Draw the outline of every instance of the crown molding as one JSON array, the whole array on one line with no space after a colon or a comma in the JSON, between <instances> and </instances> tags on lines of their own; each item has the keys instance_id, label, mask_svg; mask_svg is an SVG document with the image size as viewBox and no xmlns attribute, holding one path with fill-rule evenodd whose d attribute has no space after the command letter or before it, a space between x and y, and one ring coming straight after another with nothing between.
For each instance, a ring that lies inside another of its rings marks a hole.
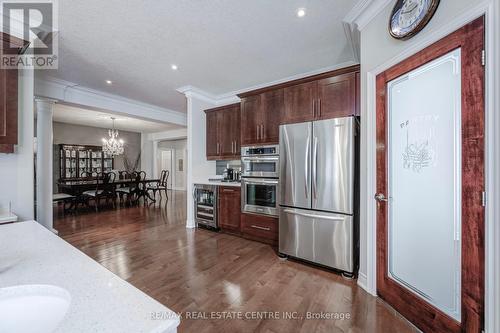
<instances>
[{"instance_id":1,"label":"crown molding","mask_svg":"<svg viewBox=\"0 0 500 333\"><path fill-rule=\"evenodd\" d=\"M393 0L359 0L351 10L347 13L342 22L347 41L351 48L354 58L358 61L360 61L360 31L364 29L367 25L375 17Z\"/></svg>"},{"instance_id":2,"label":"crown molding","mask_svg":"<svg viewBox=\"0 0 500 333\"><path fill-rule=\"evenodd\" d=\"M321 68L311 71L302 73L276 80L229 92L218 95L212 94L202 89L189 85L178 88L177 91L183 94L188 98L193 97L215 105L216 106L222 106L240 102L242 100L236 95L251 91L256 90L280 84L327 72L360 64L354 60L346 62L331 66Z\"/></svg>"},{"instance_id":3,"label":"crown molding","mask_svg":"<svg viewBox=\"0 0 500 333\"><path fill-rule=\"evenodd\" d=\"M164 108L119 96L84 87L72 82L49 77L45 79L35 79L35 96L49 98L57 101L79 106L83 106L91 109L125 115L140 119L157 121L179 125L183 126L187 126L187 115L184 113Z\"/></svg>"},{"instance_id":4,"label":"crown molding","mask_svg":"<svg viewBox=\"0 0 500 333\"><path fill-rule=\"evenodd\" d=\"M352 9L348 12L343 21L346 32L352 33L352 31L361 31L388 5L395 0L359 0ZM349 29L346 28L348 25Z\"/></svg>"},{"instance_id":5,"label":"crown molding","mask_svg":"<svg viewBox=\"0 0 500 333\"><path fill-rule=\"evenodd\" d=\"M234 94L229 93L221 95L216 95L212 94L194 86L188 85L189 86L184 86L177 89L177 91L183 94L188 98L193 97L215 105L216 106L222 106L235 103L239 103L240 99Z\"/></svg>"}]
</instances>

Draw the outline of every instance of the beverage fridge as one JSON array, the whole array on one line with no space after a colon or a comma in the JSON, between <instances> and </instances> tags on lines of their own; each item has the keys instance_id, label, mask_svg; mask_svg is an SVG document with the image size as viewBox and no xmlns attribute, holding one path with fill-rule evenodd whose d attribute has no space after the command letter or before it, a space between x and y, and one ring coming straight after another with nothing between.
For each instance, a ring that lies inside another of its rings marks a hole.
<instances>
[{"instance_id":1,"label":"beverage fridge","mask_svg":"<svg viewBox=\"0 0 500 333\"><path fill-rule=\"evenodd\" d=\"M342 271L346 275L351 276L356 273L358 253L357 184L356 154L357 150L356 125L356 118L352 117L340 118L280 126L280 171L279 250L280 254L294 257Z\"/></svg>"}]
</instances>

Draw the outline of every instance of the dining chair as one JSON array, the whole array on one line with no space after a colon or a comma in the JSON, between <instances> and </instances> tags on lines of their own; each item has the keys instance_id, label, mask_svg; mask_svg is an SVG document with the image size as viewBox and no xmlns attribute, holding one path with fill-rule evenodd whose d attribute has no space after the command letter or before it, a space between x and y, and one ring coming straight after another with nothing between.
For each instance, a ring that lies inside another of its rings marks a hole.
<instances>
[{"instance_id":1,"label":"dining chair","mask_svg":"<svg viewBox=\"0 0 500 333\"><path fill-rule=\"evenodd\" d=\"M116 193L118 193L120 200L120 204L123 204L123 197L126 196L126 200L130 205L133 201L135 203L138 199L132 200L132 197L139 195L139 184L140 176L137 172L131 173L125 172L121 174L123 175L123 180L130 179L130 182L122 187L116 188Z\"/></svg>"},{"instance_id":2,"label":"dining chair","mask_svg":"<svg viewBox=\"0 0 500 333\"><path fill-rule=\"evenodd\" d=\"M156 192L158 191L160 194L160 203L162 199L161 192L162 190L165 191L166 199L168 203L168 196L167 187L169 175L169 171L167 170L162 170L160 174L160 178L157 183L153 183L147 186L147 191L153 191L153 198L157 199L156 198Z\"/></svg>"},{"instance_id":3,"label":"dining chair","mask_svg":"<svg viewBox=\"0 0 500 333\"><path fill-rule=\"evenodd\" d=\"M89 190L82 193L85 198L86 196L86 205L89 206L88 202L90 199L94 199L95 207L96 212L98 212L101 198L106 198L106 203L108 203L108 200L114 196L115 196L114 191L114 184L112 184L115 179L115 173L99 173L97 176L95 189ZM113 207L116 205L113 199Z\"/></svg>"},{"instance_id":4,"label":"dining chair","mask_svg":"<svg viewBox=\"0 0 500 333\"><path fill-rule=\"evenodd\" d=\"M144 204L146 204L148 199L147 192L146 183L145 181L147 177L147 175L145 171L137 171L136 173L138 182L137 185L137 192L136 203L138 203L140 198L143 197L144 199Z\"/></svg>"}]
</instances>

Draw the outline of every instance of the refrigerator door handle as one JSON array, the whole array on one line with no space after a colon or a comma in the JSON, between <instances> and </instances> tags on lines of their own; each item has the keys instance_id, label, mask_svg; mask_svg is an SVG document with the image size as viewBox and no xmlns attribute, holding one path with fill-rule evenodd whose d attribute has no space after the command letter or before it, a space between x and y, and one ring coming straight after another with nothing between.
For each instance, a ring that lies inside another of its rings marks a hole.
<instances>
[{"instance_id":1,"label":"refrigerator door handle","mask_svg":"<svg viewBox=\"0 0 500 333\"><path fill-rule=\"evenodd\" d=\"M287 213L294 215L302 216L304 217L320 219L327 220L343 222L346 219L344 218L334 216L318 215L305 213L299 212L292 209L285 209L284 212Z\"/></svg>"},{"instance_id":2,"label":"refrigerator door handle","mask_svg":"<svg viewBox=\"0 0 500 333\"><path fill-rule=\"evenodd\" d=\"M308 198L309 188L309 173L310 153L310 135L308 135L306 142L306 150L305 157L306 155L305 162L305 182L304 186L305 190L305 197Z\"/></svg>"},{"instance_id":3,"label":"refrigerator door handle","mask_svg":"<svg viewBox=\"0 0 500 333\"><path fill-rule=\"evenodd\" d=\"M317 154L318 142L318 138L314 136L314 144L312 162L313 163L312 168L312 182L313 196L315 200L317 197Z\"/></svg>"}]
</instances>

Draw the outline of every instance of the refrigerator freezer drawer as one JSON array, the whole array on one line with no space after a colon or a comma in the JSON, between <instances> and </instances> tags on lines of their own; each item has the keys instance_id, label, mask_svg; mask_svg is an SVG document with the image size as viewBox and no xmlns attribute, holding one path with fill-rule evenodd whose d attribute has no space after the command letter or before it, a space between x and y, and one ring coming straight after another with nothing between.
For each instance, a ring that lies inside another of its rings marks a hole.
<instances>
[{"instance_id":1,"label":"refrigerator freezer drawer","mask_svg":"<svg viewBox=\"0 0 500 333\"><path fill-rule=\"evenodd\" d=\"M280 207L279 234L279 250L281 253L347 272L353 273L354 267L353 244L353 217L351 216L297 209L292 208Z\"/></svg>"}]
</instances>

